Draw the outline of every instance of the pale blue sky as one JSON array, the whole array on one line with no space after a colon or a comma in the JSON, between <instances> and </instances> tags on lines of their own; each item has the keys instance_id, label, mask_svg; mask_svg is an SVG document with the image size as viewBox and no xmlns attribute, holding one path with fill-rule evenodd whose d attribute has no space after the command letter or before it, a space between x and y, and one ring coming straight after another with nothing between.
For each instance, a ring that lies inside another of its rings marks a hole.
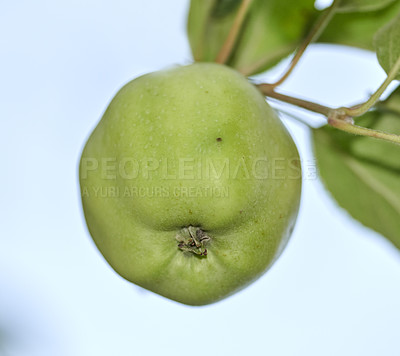
<instances>
[{"instance_id":1,"label":"pale blue sky","mask_svg":"<svg viewBox=\"0 0 400 356\"><path fill-rule=\"evenodd\" d=\"M83 143L117 90L125 83L140 74L192 61L184 29L189 0L105 1L95 0L21 1L0 2L0 144L2 153L0 183L0 329L6 333L6 356L95 356L166 355L232 355L327 356L332 355L399 356L398 338L400 314L400 254L380 236L355 222L333 202L317 180L306 180L299 219L290 243L280 259L268 273L244 291L217 304L201 308L186 307L140 289L118 277L104 261L87 233L80 206L77 178L77 164ZM346 51L319 46L308 53L283 89L333 106L356 103L377 87L384 77L373 54L355 50ZM288 119L286 123L294 136L304 161L312 161L307 131L303 126ZM301 115L312 122L321 124L321 119L302 111ZM270 79L278 71L262 76Z\"/></svg>"}]
</instances>

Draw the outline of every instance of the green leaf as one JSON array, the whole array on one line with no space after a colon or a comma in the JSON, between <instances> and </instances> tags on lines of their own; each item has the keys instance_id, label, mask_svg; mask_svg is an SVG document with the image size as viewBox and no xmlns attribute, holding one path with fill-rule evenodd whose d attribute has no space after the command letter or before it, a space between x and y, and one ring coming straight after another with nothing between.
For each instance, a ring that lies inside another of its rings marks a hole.
<instances>
[{"instance_id":1,"label":"green leaf","mask_svg":"<svg viewBox=\"0 0 400 356\"><path fill-rule=\"evenodd\" d=\"M228 15L237 9L241 2L241 0L217 0L214 5L212 9L211 16L215 18L221 18Z\"/></svg>"},{"instance_id":2,"label":"green leaf","mask_svg":"<svg viewBox=\"0 0 400 356\"><path fill-rule=\"evenodd\" d=\"M321 12L314 9L314 0L299 0L295 2L291 0L253 0L253 4L249 10L242 31L231 56L227 64L248 75L259 73L270 68L294 51L301 42ZM373 37L378 30L400 13L400 0L342 0L340 12L335 15L319 39L318 43L326 43L346 45L374 51ZM227 37L239 7L241 0L191 0L188 23L188 33L193 55L196 61L214 61Z\"/></svg>"},{"instance_id":3,"label":"green leaf","mask_svg":"<svg viewBox=\"0 0 400 356\"><path fill-rule=\"evenodd\" d=\"M290 0L256 0L251 9L247 23L230 63L232 66L249 75L261 72L271 67L295 50L295 49L306 35L316 19L319 12L315 9L313 0L298 0L294 2Z\"/></svg>"},{"instance_id":4,"label":"green leaf","mask_svg":"<svg viewBox=\"0 0 400 356\"><path fill-rule=\"evenodd\" d=\"M341 207L345 208L353 217L365 225L380 233L400 249L400 146L387 142L359 136L354 136L326 126L313 131L314 148L321 179ZM367 113L356 121L358 125L392 133L400 134L400 89L397 89L387 101L379 104L377 111Z\"/></svg>"},{"instance_id":5,"label":"green leaf","mask_svg":"<svg viewBox=\"0 0 400 356\"><path fill-rule=\"evenodd\" d=\"M374 39L374 45L376 49L377 55L379 62L383 68L386 72L388 74L400 59L400 12L399 15L386 25L378 31ZM396 79L400 80L400 70L396 78Z\"/></svg>"},{"instance_id":6,"label":"green leaf","mask_svg":"<svg viewBox=\"0 0 400 356\"><path fill-rule=\"evenodd\" d=\"M373 38L376 32L383 26L394 18L400 11L400 1L396 0L387 6L379 10L368 12L342 13L337 13L333 18L324 31L318 41L318 42L344 45L351 46L374 51ZM376 0L379 5L381 1Z\"/></svg>"},{"instance_id":7,"label":"green leaf","mask_svg":"<svg viewBox=\"0 0 400 356\"><path fill-rule=\"evenodd\" d=\"M384 8L398 0L340 0L340 4L336 11L339 12L360 12L375 11Z\"/></svg>"},{"instance_id":8,"label":"green leaf","mask_svg":"<svg viewBox=\"0 0 400 356\"><path fill-rule=\"evenodd\" d=\"M232 8L229 13L226 9L223 11L217 9L218 3L214 0L192 0L190 7L188 19L188 26L187 30L193 56L196 61L203 61L201 62L214 61L221 47L225 40L234 19L235 13ZM220 16L215 16L216 14Z\"/></svg>"},{"instance_id":9,"label":"green leaf","mask_svg":"<svg viewBox=\"0 0 400 356\"><path fill-rule=\"evenodd\" d=\"M319 12L314 7L314 0L261 0L254 0L252 4L233 52L227 64L249 75L261 72L271 67L295 50L298 45L306 34ZM189 13L188 26L188 33L193 55L196 61L213 61L217 56L227 37L236 15L238 7L238 1L192 0Z\"/></svg>"}]
</instances>

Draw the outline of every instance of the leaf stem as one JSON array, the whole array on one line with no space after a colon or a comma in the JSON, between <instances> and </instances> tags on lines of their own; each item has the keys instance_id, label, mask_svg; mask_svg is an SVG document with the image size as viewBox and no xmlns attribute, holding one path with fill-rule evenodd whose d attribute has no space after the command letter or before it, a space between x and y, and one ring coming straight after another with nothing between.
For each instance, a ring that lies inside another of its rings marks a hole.
<instances>
[{"instance_id":1,"label":"leaf stem","mask_svg":"<svg viewBox=\"0 0 400 356\"><path fill-rule=\"evenodd\" d=\"M378 101L391 82L397 77L400 71L400 57L399 57L389 73L386 79L373 95L364 103L356 106L352 108L347 108L343 107L339 109L344 111L346 115L353 117L357 117L363 115L373 107Z\"/></svg>"},{"instance_id":2,"label":"leaf stem","mask_svg":"<svg viewBox=\"0 0 400 356\"><path fill-rule=\"evenodd\" d=\"M334 109L323 105L278 93L274 89L270 84L260 84L256 86L265 96L293 105L321 114L327 117L329 125L338 129L352 134L377 138L400 145L400 136L366 128L355 125L353 119L349 116L343 108Z\"/></svg>"},{"instance_id":3,"label":"leaf stem","mask_svg":"<svg viewBox=\"0 0 400 356\"><path fill-rule=\"evenodd\" d=\"M355 125L347 120L345 120L338 118L334 115L328 118L328 123L329 125L338 129L352 134L371 137L391 142L400 145L400 136L398 135L387 133L381 131L369 129L361 126Z\"/></svg>"},{"instance_id":4,"label":"leaf stem","mask_svg":"<svg viewBox=\"0 0 400 356\"><path fill-rule=\"evenodd\" d=\"M332 18L335 12L339 2L338 0L335 0L329 8L324 11L303 42L300 46L296 51L287 70L280 79L271 85L272 87L276 87L282 84L290 75L302 57L309 45L313 42L317 40Z\"/></svg>"},{"instance_id":5,"label":"leaf stem","mask_svg":"<svg viewBox=\"0 0 400 356\"><path fill-rule=\"evenodd\" d=\"M215 60L216 63L225 64L228 60L232 52L245 18L249 8L253 0L243 0L240 6L234 21L227 38Z\"/></svg>"},{"instance_id":6,"label":"leaf stem","mask_svg":"<svg viewBox=\"0 0 400 356\"><path fill-rule=\"evenodd\" d=\"M257 86L262 93L266 96L284 102L306 109L310 111L318 113L328 117L334 109L323 105L301 99L289 96L279 93L275 91L273 86L269 84L259 84Z\"/></svg>"}]
</instances>

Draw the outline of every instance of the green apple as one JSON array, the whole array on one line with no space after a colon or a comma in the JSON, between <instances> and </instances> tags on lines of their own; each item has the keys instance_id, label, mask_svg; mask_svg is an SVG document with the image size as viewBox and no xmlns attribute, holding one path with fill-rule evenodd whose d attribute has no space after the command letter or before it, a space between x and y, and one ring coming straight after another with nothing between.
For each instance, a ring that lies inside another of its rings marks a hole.
<instances>
[{"instance_id":1,"label":"green apple","mask_svg":"<svg viewBox=\"0 0 400 356\"><path fill-rule=\"evenodd\" d=\"M116 272L133 283L181 303L192 305L203 305L215 302L238 291L262 275L280 255L293 229L298 211L301 188L301 170L298 152L292 139L283 125L257 88L238 72L223 65L208 63L198 63L145 75L126 84L113 99L100 122L91 135L83 151L80 167L80 181L84 213L90 233L100 251Z\"/></svg>"}]
</instances>

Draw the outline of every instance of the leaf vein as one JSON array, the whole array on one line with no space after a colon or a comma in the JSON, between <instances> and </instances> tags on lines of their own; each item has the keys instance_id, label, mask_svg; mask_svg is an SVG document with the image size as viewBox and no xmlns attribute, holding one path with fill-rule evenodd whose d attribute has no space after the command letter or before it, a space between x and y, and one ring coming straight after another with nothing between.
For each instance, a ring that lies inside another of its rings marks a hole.
<instances>
[{"instance_id":1,"label":"leaf vein","mask_svg":"<svg viewBox=\"0 0 400 356\"><path fill-rule=\"evenodd\" d=\"M383 184L378 180L371 176L370 172L360 165L358 162L351 158L347 157L346 159L348 166L352 171L355 174L359 177L362 182L363 182L384 199L396 212L400 217L400 202L390 189L389 189Z\"/></svg>"}]
</instances>

